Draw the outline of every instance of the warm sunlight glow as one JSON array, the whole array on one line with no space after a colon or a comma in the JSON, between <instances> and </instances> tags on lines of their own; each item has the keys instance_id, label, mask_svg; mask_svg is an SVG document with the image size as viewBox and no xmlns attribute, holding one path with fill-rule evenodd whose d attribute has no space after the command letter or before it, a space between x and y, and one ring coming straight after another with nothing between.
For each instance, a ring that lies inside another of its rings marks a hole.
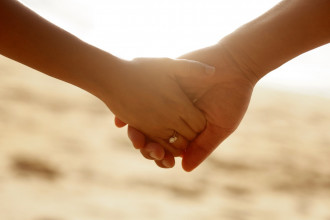
<instances>
[{"instance_id":1,"label":"warm sunlight glow","mask_svg":"<svg viewBox=\"0 0 330 220\"><path fill-rule=\"evenodd\" d=\"M119 1L103 0L86 1L82 0L21 0L44 17L89 43L122 58L129 59L136 57L170 57L174 58L190 51L216 43L220 39L243 24L262 14L280 1L276 0L181 0L156 1L152 0L123 0ZM297 91L304 91L325 94L330 86L329 74L326 74L330 68L330 64L326 60L330 54L329 46L324 46L315 52L310 52L289 62L274 73L268 74L263 81L268 85L293 89Z\"/></svg>"},{"instance_id":2,"label":"warm sunlight glow","mask_svg":"<svg viewBox=\"0 0 330 220\"><path fill-rule=\"evenodd\" d=\"M140 56L166 56L175 57L192 50L212 44L216 43L221 37L229 33L242 24L252 19L273 6L279 0L265 1L244 1L240 0L230 1L208 0L199 1L193 0L169 0L165 1L143 0L138 1L132 0L111 1L107 0L82 1L76 0L23 0L23 2L46 18L88 42L123 58L132 58Z\"/></svg>"}]
</instances>

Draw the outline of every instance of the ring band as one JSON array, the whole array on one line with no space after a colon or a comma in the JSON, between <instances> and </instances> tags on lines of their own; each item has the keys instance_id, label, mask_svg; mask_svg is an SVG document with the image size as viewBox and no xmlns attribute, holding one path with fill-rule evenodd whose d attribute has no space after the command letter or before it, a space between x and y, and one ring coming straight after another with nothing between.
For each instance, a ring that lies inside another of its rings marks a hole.
<instances>
[{"instance_id":1,"label":"ring band","mask_svg":"<svg viewBox=\"0 0 330 220\"><path fill-rule=\"evenodd\" d=\"M174 133L172 136L172 138L171 136L168 141L171 145L172 144L179 138L176 136L177 132L175 130Z\"/></svg>"}]
</instances>

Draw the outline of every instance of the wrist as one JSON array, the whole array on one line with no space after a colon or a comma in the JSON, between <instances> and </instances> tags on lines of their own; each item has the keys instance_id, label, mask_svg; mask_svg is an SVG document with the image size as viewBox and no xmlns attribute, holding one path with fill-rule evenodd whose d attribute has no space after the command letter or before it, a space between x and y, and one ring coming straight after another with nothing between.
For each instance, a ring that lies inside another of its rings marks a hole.
<instances>
[{"instance_id":1,"label":"wrist","mask_svg":"<svg viewBox=\"0 0 330 220\"><path fill-rule=\"evenodd\" d=\"M75 52L76 58L66 70L71 77L68 82L77 86L85 90L103 100L104 93L109 94L113 89L115 83L118 82L120 76L127 61L122 60L104 51L93 46L87 44L83 42L84 46L78 46L79 50Z\"/></svg>"},{"instance_id":2,"label":"wrist","mask_svg":"<svg viewBox=\"0 0 330 220\"><path fill-rule=\"evenodd\" d=\"M245 54L239 46L232 41L232 39L228 39L224 38L218 43L214 46L217 51L221 51L221 55L217 58L223 60L228 64L225 67L227 71L225 72L231 73L227 76L231 78L233 77L238 79L242 79L249 82L253 87L262 77L260 73L262 72L260 67L253 61L249 55ZM223 75L225 73L222 71L220 71L220 75Z\"/></svg>"},{"instance_id":3,"label":"wrist","mask_svg":"<svg viewBox=\"0 0 330 220\"><path fill-rule=\"evenodd\" d=\"M295 57L310 50L325 44L329 42L329 13L330 5L329 1L322 0L316 1L291 1L283 1L264 14L252 21L244 25L223 39L219 43L225 47L233 59L240 67L251 79L255 78L256 82L269 72L277 68Z\"/></svg>"},{"instance_id":4,"label":"wrist","mask_svg":"<svg viewBox=\"0 0 330 220\"><path fill-rule=\"evenodd\" d=\"M225 52L226 51L227 55L234 64L247 79L254 85L265 75L273 69L271 65L265 61L260 59L257 59L258 55L258 51L254 49L253 45L249 44L251 42L246 42L244 36L240 36L240 34L234 32L221 40L217 45L221 46Z\"/></svg>"}]
</instances>

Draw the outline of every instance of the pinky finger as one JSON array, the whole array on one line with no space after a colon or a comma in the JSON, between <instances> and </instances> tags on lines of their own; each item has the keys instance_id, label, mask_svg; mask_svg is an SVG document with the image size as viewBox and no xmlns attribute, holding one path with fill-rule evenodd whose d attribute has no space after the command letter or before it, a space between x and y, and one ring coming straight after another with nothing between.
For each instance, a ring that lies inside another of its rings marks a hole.
<instances>
[{"instance_id":1,"label":"pinky finger","mask_svg":"<svg viewBox=\"0 0 330 220\"><path fill-rule=\"evenodd\" d=\"M141 154L147 159L158 161L159 160L163 160L165 156L165 151L163 147L160 144L151 142L151 143L146 144L146 146L142 147L140 150Z\"/></svg>"}]
</instances>

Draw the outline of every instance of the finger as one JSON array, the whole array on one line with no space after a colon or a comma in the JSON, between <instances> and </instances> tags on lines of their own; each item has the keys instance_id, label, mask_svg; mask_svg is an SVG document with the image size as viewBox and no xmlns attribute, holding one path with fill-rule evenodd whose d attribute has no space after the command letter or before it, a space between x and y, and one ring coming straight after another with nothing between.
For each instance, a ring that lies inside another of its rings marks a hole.
<instances>
[{"instance_id":1,"label":"finger","mask_svg":"<svg viewBox=\"0 0 330 220\"><path fill-rule=\"evenodd\" d=\"M145 147L146 143L146 136L141 132L134 128L130 126L128 126L127 132L128 136L131 141L133 145L136 149L142 149ZM158 142L161 146L176 156L180 156L184 153L181 151L183 150L177 149L169 143L167 139L166 141L160 138L154 138L154 141ZM182 149L185 149L187 146L184 147L183 144L184 144L184 140L183 139L182 141L180 137L178 146L181 146ZM140 152L143 153L144 151Z\"/></svg>"},{"instance_id":2,"label":"finger","mask_svg":"<svg viewBox=\"0 0 330 220\"><path fill-rule=\"evenodd\" d=\"M160 160L154 162L160 167L163 168L170 168L174 167L175 163L175 161L174 157L170 152L166 152L163 160Z\"/></svg>"},{"instance_id":3,"label":"finger","mask_svg":"<svg viewBox=\"0 0 330 220\"><path fill-rule=\"evenodd\" d=\"M155 138L156 143L157 142L164 148L174 156L176 157L177 156L181 156L183 154L183 150L179 149L176 148L169 143L168 144L168 140L165 141L165 140L159 138Z\"/></svg>"},{"instance_id":4,"label":"finger","mask_svg":"<svg viewBox=\"0 0 330 220\"><path fill-rule=\"evenodd\" d=\"M232 132L222 128L212 125L207 124L206 128L194 141L190 143L183 156L182 162L182 166L185 171L189 172L196 168L198 166L212 153L221 142L229 136Z\"/></svg>"},{"instance_id":5,"label":"finger","mask_svg":"<svg viewBox=\"0 0 330 220\"><path fill-rule=\"evenodd\" d=\"M169 114L172 112L167 112L168 121L172 123L169 128L171 128L176 131L184 137L189 141L193 140L199 132L200 132L205 128L206 120L204 115L189 99L182 91L178 86L174 91L175 96L173 102L168 104L169 109L175 109L175 114ZM177 115L179 115L180 121Z\"/></svg>"},{"instance_id":6,"label":"finger","mask_svg":"<svg viewBox=\"0 0 330 220\"><path fill-rule=\"evenodd\" d=\"M195 61L180 59L182 60L175 60L177 65L173 67L175 68L173 73L175 78L179 83L181 87L185 92L191 101L197 100L204 95L214 81L215 72L215 68L206 64Z\"/></svg>"},{"instance_id":7,"label":"finger","mask_svg":"<svg viewBox=\"0 0 330 220\"><path fill-rule=\"evenodd\" d=\"M201 132L205 129L206 123L206 119L204 114L191 103L186 104L188 105L187 108L186 113L181 115L182 120L196 133L200 133ZM190 141L194 139L189 139Z\"/></svg>"},{"instance_id":8,"label":"finger","mask_svg":"<svg viewBox=\"0 0 330 220\"><path fill-rule=\"evenodd\" d=\"M174 138L175 138L173 143L172 143L169 141L170 144L174 147L178 149L179 149L183 150L187 148L188 144L188 142L184 137L179 134L176 133L175 136L171 137Z\"/></svg>"},{"instance_id":9,"label":"finger","mask_svg":"<svg viewBox=\"0 0 330 220\"><path fill-rule=\"evenodd\" d=\"M122 127L126 126L126 123L122 121L116 116L115 115L114 123L115 121L115 125L119 128L123 128Z\"/></svg>"},{"instance_id":10,"label":"finger","mask_svg":"<svg viewBox=\"0 0 330 220\"><path fill-rule=\"evenodd\" d=\"M181 135L186 139L189 141L192 141L197 136L197 132L192 129L190 125L190 123L192 124L194 123L190 122L187 123L185 119L181 118L182 119L173 122L173 128L171 128L177 132L177 133ZM193 120L195 120L194 118Z\"/></svg>"},{"instance_id":11,"label":"finger","mask_svg":"<svg viewBox=\"0 0 330 220\"><path fill-rule=\"evenodd\" d=\"M141 154L146 158L152 160L163 160L165 155L165 151L163 147L159 144L158 143L150 142L151 143L147 143L144 147L140 149Z\"/></svg>"},{"instance_id":12,"label":"finger","mask_svg":"<svg viewBox=\"0 0 330 220\"><path fill-rule=\"evenodd\" d=\"M139 131L136 129L130 126L128 126L127 132L128 136L131 141L133 145L136 149L140 149L144 147L146 139L144 134Z\"/></svg>"}]
</instances>

